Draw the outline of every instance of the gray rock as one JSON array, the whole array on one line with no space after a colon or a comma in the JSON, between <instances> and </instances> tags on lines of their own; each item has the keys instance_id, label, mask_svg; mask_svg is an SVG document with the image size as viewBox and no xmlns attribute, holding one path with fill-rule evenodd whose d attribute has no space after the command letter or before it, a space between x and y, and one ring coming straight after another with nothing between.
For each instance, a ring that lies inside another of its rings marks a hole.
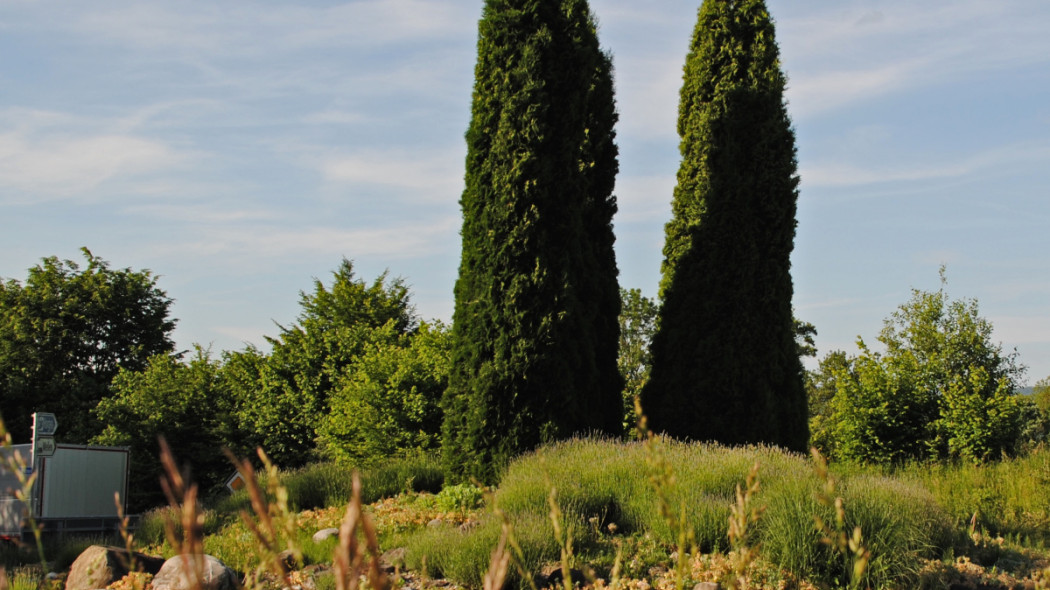
<instances>
[{"instance_id":1,"label":"gray rock","mask_svg":"<svg viewBox=\"0 0 1050 590\"><path fill-rule=\"evenodd\" d=\"M403 547L397 547L389 550L383 553L380 558L381 563L382 563L394 566L403 566L404 564L407 550Z\"/></svg>"},{"instance_id":2,"label":"gray rock","mask_svg":"<svg viewBox=\"0 0 1050 590\"><path fill-rule=\"evenodd\" d=\"M135 570L156 574L164 563L164 559L135 552L130 553L124 548L92 545L82 552L72 564L66 583L67 590L91 590L97 588L103 588L125 576L129 571L129 566L133 564Z\"/></svg>"},{"instance_id":3,"label":"gray rock","mask_svg":"<svg viewBox=\"0 0 1050 590\"><path fill-rule=\"evenodd\" d=\"M191 581L193 577L186 567L193 568L193 557L176 556L167 560L153 579L152 584L153 590L197 590ZM226 566L218 559L210 555L196 556L201 559L200 584L200 590L236 590L239 586L238 574Z\"/></svg>"},{"instance_id":4,"label":"gray rock","mask_svg":"<svg viewBox=\"0 0 1050 590\"><path fill-rule=\"evenodd\" d=\"M327 528L318 531L314 534L312 538L315 543L320 543L334 536L338 536L339 532L339 528Z\"/></svg>"}]
</instances>

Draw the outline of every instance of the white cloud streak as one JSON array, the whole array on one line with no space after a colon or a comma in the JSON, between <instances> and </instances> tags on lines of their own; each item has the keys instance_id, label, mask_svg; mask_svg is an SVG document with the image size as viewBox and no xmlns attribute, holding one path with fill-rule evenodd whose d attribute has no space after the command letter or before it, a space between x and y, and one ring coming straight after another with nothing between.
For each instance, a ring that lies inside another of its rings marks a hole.
<instances>
[{"instance_id":1,"label":"white cloud streak","mask_svg":"<svg viewBox=\"0 0 1050 590\"><path fill-rule=\"evenodd\" d=\"M5 187L8 196L1 199L8 204L72 197L91 192L107 181L122 177L133 177L166 169L181 162L182 157L161 142L125 135L100 135L85 137L59 137L33 138L17 133L0 134L0 187Z\"/></svg>"},{"instance_id":2,"label":"white cloud streak","mask_svg":"<svg viewBox=\"0 0 1050 590\"><path fill-rule=\"evenodd\" d=\"M422 196L428 195L447 200L451 194L457 196L463 190L463 156L460 149L448 149L434 152L423 152L414 154L402 151L390 152L371 152L333 157L325 160L320 167L325 180L333 183L381 185L394 188L421 191Z\"/></svg>"},{"instance_id":3,"label":"white cloud streak","mask_svg":"<svg viewBox=\"0 0 1050 590\"><path fill-rule=\"evenodd\" d=\"M877 168L863 165L846 163L825 163L814 165L804 165L799 172L805 187L845 187L898 182L914 183L922 181L969 177L987 172L999 174L1013 166L1042 162L1050 158L1050 145L1035 145L1026 143L1003 146L973 154L947 162L919 164L887 165Z\"/></svg>"}]
</instances>

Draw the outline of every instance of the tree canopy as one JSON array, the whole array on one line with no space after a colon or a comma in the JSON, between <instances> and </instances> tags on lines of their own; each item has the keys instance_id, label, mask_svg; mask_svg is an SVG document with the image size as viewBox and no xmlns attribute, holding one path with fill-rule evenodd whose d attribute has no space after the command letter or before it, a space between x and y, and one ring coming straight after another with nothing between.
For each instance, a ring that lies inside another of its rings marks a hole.
<instances>
[{"instance_id":1,"label":"tree canopy","mask_svg":"<svg viewBox=\"0 0 1050 590\"><path fill-rule=\"evenodd\" d=\"M331 396L371 346L415 331L418 324L405 281L382 274L370 284L355 276L352 261L344 259L333 273L331 287L315 279L313 291L300 293L301 311L294 325L282 328L278 337L268 338L273 350L267 355L253 347L228 356L226 363L236 401L236 414L246 434L242 443L248 450L261 445L277 464L286 467L302 465L320 456L317 443L318 429L329 416Z\"/></svg>"},{"instance_id":2,"label":"tree canopy","mask_svg":"<svg viewBox=\"0 0 1050 590\"><path fill-rule=\"evenodd\" d=\"M832 374L835 391L828 420L828 451L841 459L881 463L899 463L907 460L960 458L976 462L1016 450L1024 426L1022 401L1016 394L1025 368L1018 363L1016 352L1008 353L992 340L993 324L980 316L976 300L951 300L947 294L942 270L942 286L936 291L913 290L911 298L886 319L877 340L886 348L880 353L858 338L859 356L825 361Z\"/></svg>"},{"instance_id":3,"label":"tree canopy","mask_svg":"<svg viewBox=\"0 0 1050 590\"><path fill-rule=\"evenodd\" d=\"M92 411L98 402L109 395L111 381L121 369L133 371L144 369L153 355L170 352L174 346L171 336L176 321L168 317L172 300L157 285L157 277L148 270L111 269L108 263L85 248L81 249L87 266L49 256L29 270L25 282L10 279L0 282L0 412L15 441L29 441L33 411L54 412L60 424L57 436L60 441L84 443L102 428Z\"/></svg>"}]
</instances>

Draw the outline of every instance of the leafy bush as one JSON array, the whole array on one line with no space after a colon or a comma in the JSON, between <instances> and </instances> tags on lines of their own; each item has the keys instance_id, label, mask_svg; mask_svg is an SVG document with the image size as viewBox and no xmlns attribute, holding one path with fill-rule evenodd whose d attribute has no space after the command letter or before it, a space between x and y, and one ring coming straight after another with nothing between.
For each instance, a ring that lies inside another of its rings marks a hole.
<instances>
[{"instance_id":1,"label":"leafy bush","mask_svg":"<svg viewBox=\"0 0 1050 590\"><path fill-rule=\"evenodd\" d=\"M676 530L659 511L653 481L660 481L661 491L675 515L684 510L687 528L694 533L697 545L704 552L728 549L727 524L737 485L743 482L754 463L759 463L760 489L753 501L768 508L758 523L757 539L770 561L795 573L829 583L844 580L841 561L833 558L814 525L814 515L831 518L814 497L821 484L807 458L770 447L756 446L736 448L661 440L648 450L645 444L596 439L576 439L543 447L514 461L508 468L495 495L495 504L505 512L517 531L528 530L530 535L542 528L552 488L566 524L573 529L576 548L582 554L609 543L609 524L615 524L616 538L627 533L633 540L649 535L669 549L677 542ZM875 586L911 579L918 570L919 557L932 557L951 544L950 520L931 495L915 481L900 481L855 470L842 478L841 493L845 500L848 527L860 526L872 555L865 581ZM409 544L415 563L441 564L442 572L464 583L479 576L487 566L480 548L473 559L460 554L477 542L491 550L498 535L498 522L488 522L476 532L451 531L427 532ZM547 560L558 559L557 543L540 535L532 549ZM465 578L454 577L466 561L480 568ZM658 464L669 466L674 478L659 479Z\"/></svg>"},{"instance_id":2,"label":"leafy bush","mask_svg":"<svg viewBox=\"0 0 1050 590\"><path fill-rule=\"evenodd\" d=\"M830 364L836 389L831 416L820 432L830 429L828 448L833 456L856 461L893 464L925 459L963 459L976 462L996 458L1016 450L1022 442L1024 408L1016 393L1024 368L1017 363L1017 353L1004 353L1001 346L991 341L992 324L979 316L976 300L950 300L946 294L944 272L942 268L942 287L936 292L913 291L912 297L887 319L878 339L886 348L885 354L872 350L859 340L860 356L847 361Z\"/></svg>"},{"instance_id":3,"label":"leafy bush","mask_svg":"<svg viewBox=\"0 0 1050 590\"><path fill-rule=\"evenodd\" d=\"M408 334L398 334L391 322L376 331L353 366L341 380L329 399L330 411L318 429L319 442L327 455L354 463L380 460L409 452L438 448L442 417L439 401L447 385L450 364L449 353L450 349L449 330L441 323L422 323L416 331Z\"/></svg>"},{"instance_id":4,"label":"leafy bush","mask_svg":"<svg viewBox=\"0 0 1050 590\"><path fill-rule=\"evenodd\" d=\"M435 503L437 508L444 511L461 511L470 510L481 506L483 499L483 494L482 490L471 484L459 484L448 486L441 490L435 498Z\"/></svg>"},{"instance_id":5,"label":"leafy bush","mask_svg":"<svg viewBox=\"0 0 1050 590\"><path fill-rule=\"evenodd\" d=\"M436 493L440 491L444 482L444 476L440 466L440 461L435 455L415 454L392 459L380 465L359 470L362 484L362 502L369 503L407 491ZM289 504L295 511L334 506L344 506L351 497L354 468L343 463L324 462L309 465L293 470L280 473L281 481L287 491ZM215 506L216 513L233 514L250 508L250 500L244 490L220 499ZM265 477L261 477L265 486Z\"/></svg>"}]
</instances>

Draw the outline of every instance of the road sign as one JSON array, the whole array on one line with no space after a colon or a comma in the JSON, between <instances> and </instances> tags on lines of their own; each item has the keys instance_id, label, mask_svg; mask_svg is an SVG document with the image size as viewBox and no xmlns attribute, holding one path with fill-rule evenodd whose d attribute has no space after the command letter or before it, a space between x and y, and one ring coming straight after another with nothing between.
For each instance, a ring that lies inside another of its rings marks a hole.
<instances>
[{"instance_id":1,"label":"road sign","mask_svg":"<svg viewBox=\"0 0 1050 590\"><path fill-rule=\"evenodd\" d=\"M54 438L50 436L37 437L34 449L34 453L36 457L50 457L54 455L57 447Z\"/></svg>"},{"instance_id":2,"label":"road sign","mask_svg":"<svg viewBox=\"0 0 1050 590\"><path fill-rule=\"evenodd\" d=\"M58 423L55 414L43 412L37 412L33 414L33 432L35 437L50 437L54 435L57 430Z\"/></svg>"}]
</instances>

